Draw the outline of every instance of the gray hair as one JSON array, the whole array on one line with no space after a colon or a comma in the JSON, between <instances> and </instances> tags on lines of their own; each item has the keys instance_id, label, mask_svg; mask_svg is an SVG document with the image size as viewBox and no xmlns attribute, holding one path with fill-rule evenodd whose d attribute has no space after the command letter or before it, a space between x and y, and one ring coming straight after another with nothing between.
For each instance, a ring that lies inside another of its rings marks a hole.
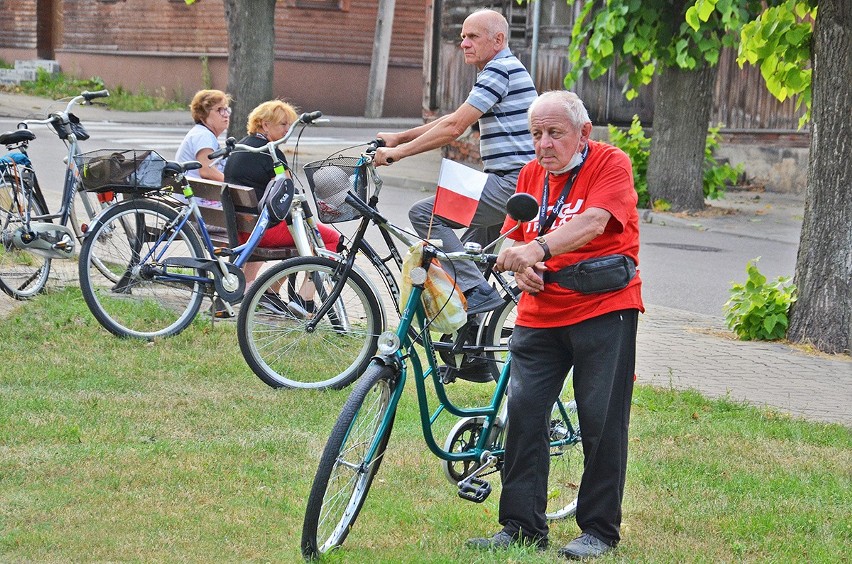
<instances>
[{"instance_id":1,"label":"gray hair","mask_svg":"<svg viewBox=\"0 0 852 564\"><path fill-rule=\"evenodd\" d=\"M528 111L528 122L530 126L533 114L541 103L548 102L554 102L560 105L564 109L565 115L569 121L577 130L581 129L584 124L591 122L587 110L582 101L577 94L571 91L563 90L545 92L538 96L531 104Z\"/></svg>"}]
</instances>

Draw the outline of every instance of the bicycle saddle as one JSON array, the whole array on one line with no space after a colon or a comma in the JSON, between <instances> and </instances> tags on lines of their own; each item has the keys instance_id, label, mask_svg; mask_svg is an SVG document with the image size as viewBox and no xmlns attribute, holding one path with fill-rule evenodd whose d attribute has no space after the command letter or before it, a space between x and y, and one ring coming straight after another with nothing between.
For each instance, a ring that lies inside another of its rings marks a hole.
<instances>
[{"instance_id":1,"label":"bicycle saddle","mask_svg":"<svg viewBox=\"0 0 852 564\"><path fill-rule=\"evenodd\" d=\"M31 141L36 138L35 134L29 129L18 129L20 130L10 131L0 134L0 144L5 145L11 145L26 141Z\"/></svg>"}]
</instances>

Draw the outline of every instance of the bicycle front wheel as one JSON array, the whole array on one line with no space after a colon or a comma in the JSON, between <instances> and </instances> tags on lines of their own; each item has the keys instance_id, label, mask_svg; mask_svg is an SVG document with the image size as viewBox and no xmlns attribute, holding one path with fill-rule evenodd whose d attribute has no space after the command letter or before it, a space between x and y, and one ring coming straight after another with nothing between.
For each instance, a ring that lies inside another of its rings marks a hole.
<instances>
[{"instance_id":1,"label":"bicycle front wheel","mask_svg":"<svg viewBox=\"0 0 852 564\"><path fill-rule=\"evenodd\" d=\"M188 267L165 266L164 261L175 258L200 259L206 256L195 232L186 224L176 233L174 228L177 211L164 204L142 199L134 199L112 206L96 221L87 234L79 258L80 285L84 299L99 323L117 336L149 339L176 334L189 325L199 310L204 296L204 283L189 278L207 278L204 270ZM106 266L110 273L107 277L100 271Z\"/></svg>"},{"instance_id":2,"label":"bicycle front wheel","mask_svg":"<svg viewBox=\"0 0 852 564\"><path fill-rule=\"evenodd\" d=\"M25 248L15 242L26 229L24 211L27 205L24 194L14 179L0 176L0 289L11 297L21 300L28 299L42 291L48 281L51 265L51 259L41 254ZM39 203L33 199L30 209L31 215L36 216L45 214Z\"/></svg>"},{"instance_id":3,"label":"bicycle front wheel","mask_svg":"<svg viewBox=\"0 0 852 564\"><path fill-rule=\"evenodd\" d=\"M323 257L297 257L283 261L263 274L252 286L242 302L237 324L238 339L243 356L256 375L269 386L292 388L343 388L356 379L366 368L377 349L378 336L384 327L379 302L368 283L355 271L349 273L337 298L323 319L315 320L314 315L328 299L339 277L336 273L341 264Z\"/></svg>"},{"instance_id":4,"label":"bicycle front wheel","mask_svg":"<svg viewBox=\"0 0 852 564\"><path fill-rule=\"evenodd\" d=\"M584 460L576 404L573 395L573 387L570 382L570 373L560 397L553 407L550 422L550 469L548 483L546 517L551 520L566 518L576 513L576 501L584 465Z\"/></svg>"},{"instance_id":5,"label":"bicycle front wheel","mask_svg":"<svg viewBox=\"0 0 852 564\"><path fill-rule=\"evenodd\" d=\"M362 507L374 477L384 456L394 419L393 415L383 425L396 384L396 372L394 368L373 362L369 367L346 402L324 449L308 500L303 526L301 545L303 557L313 559L341 545L350 531Z\"/></svg>"}]
</instances>

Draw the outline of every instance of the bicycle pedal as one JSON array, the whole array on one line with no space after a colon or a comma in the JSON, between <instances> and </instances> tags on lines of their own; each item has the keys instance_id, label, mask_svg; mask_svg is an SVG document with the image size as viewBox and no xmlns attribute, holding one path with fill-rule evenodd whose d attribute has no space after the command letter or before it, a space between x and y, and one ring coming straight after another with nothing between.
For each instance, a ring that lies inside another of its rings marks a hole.
<instances>
[{"instance_id":1,"label":"bicycle pedal","mask_svg":"<svg viewBox=\"0 0 852 564\"><path fill-rule=\"evenodd\" d=\"M216 247L218 248L214 248L213 253L214 256L232 256L234 251L230 248L226 247Z\"/></svg>"},{"instance_id":2,"label":"bicycle pedal","mask_svg":"<svg viewBox=\"0 0 852 564\"><path fill-rule=\"evenodd\" d=\"M490 483L474 476L472 476L459 482L458 496L463 499L477 503L483 503L488 497L492 490Z\"/></svg>"}]
</instances>

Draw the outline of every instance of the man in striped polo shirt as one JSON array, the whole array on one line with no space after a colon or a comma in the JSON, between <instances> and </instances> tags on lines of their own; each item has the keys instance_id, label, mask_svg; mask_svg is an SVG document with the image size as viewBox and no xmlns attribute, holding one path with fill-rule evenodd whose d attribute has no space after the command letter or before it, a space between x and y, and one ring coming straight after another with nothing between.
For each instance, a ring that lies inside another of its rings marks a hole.
<instances>
[{"instance_id":1,"label":"man in striped polo shirt","mask_svg":"<svg viewBox=\"0 0 852 564\"><path fill-rule=\"evenodd\" d=\"M508 22L501 13L484 8L471 14L464 21L461 34L465 63L476 66L479 72L475 83L466 101L453 112L427 124L399 133L377 133L387 146L378 150L374 161L375 165L386 165L406 157L441 147L460 137L471 126L478 121L480 132L480 152L485 171L489 175L470 227L483 229L504 222L506 201L514 193L520 169L535 156L526 116L528 108L537 95L534 83L527 70L508 48ZM475 263L468 261L459 261L450 266L445 264L445 270L456 273L456 282L467 298L469 315L496 309L503 301L499 293L487 283ZM434 196L414 204L409 212L409 219L419 236L443 240L443 250L449 252L462 251L464 246L453 230L464 226L438 216L432 217Z\"/></svg>"}]
</instances>

